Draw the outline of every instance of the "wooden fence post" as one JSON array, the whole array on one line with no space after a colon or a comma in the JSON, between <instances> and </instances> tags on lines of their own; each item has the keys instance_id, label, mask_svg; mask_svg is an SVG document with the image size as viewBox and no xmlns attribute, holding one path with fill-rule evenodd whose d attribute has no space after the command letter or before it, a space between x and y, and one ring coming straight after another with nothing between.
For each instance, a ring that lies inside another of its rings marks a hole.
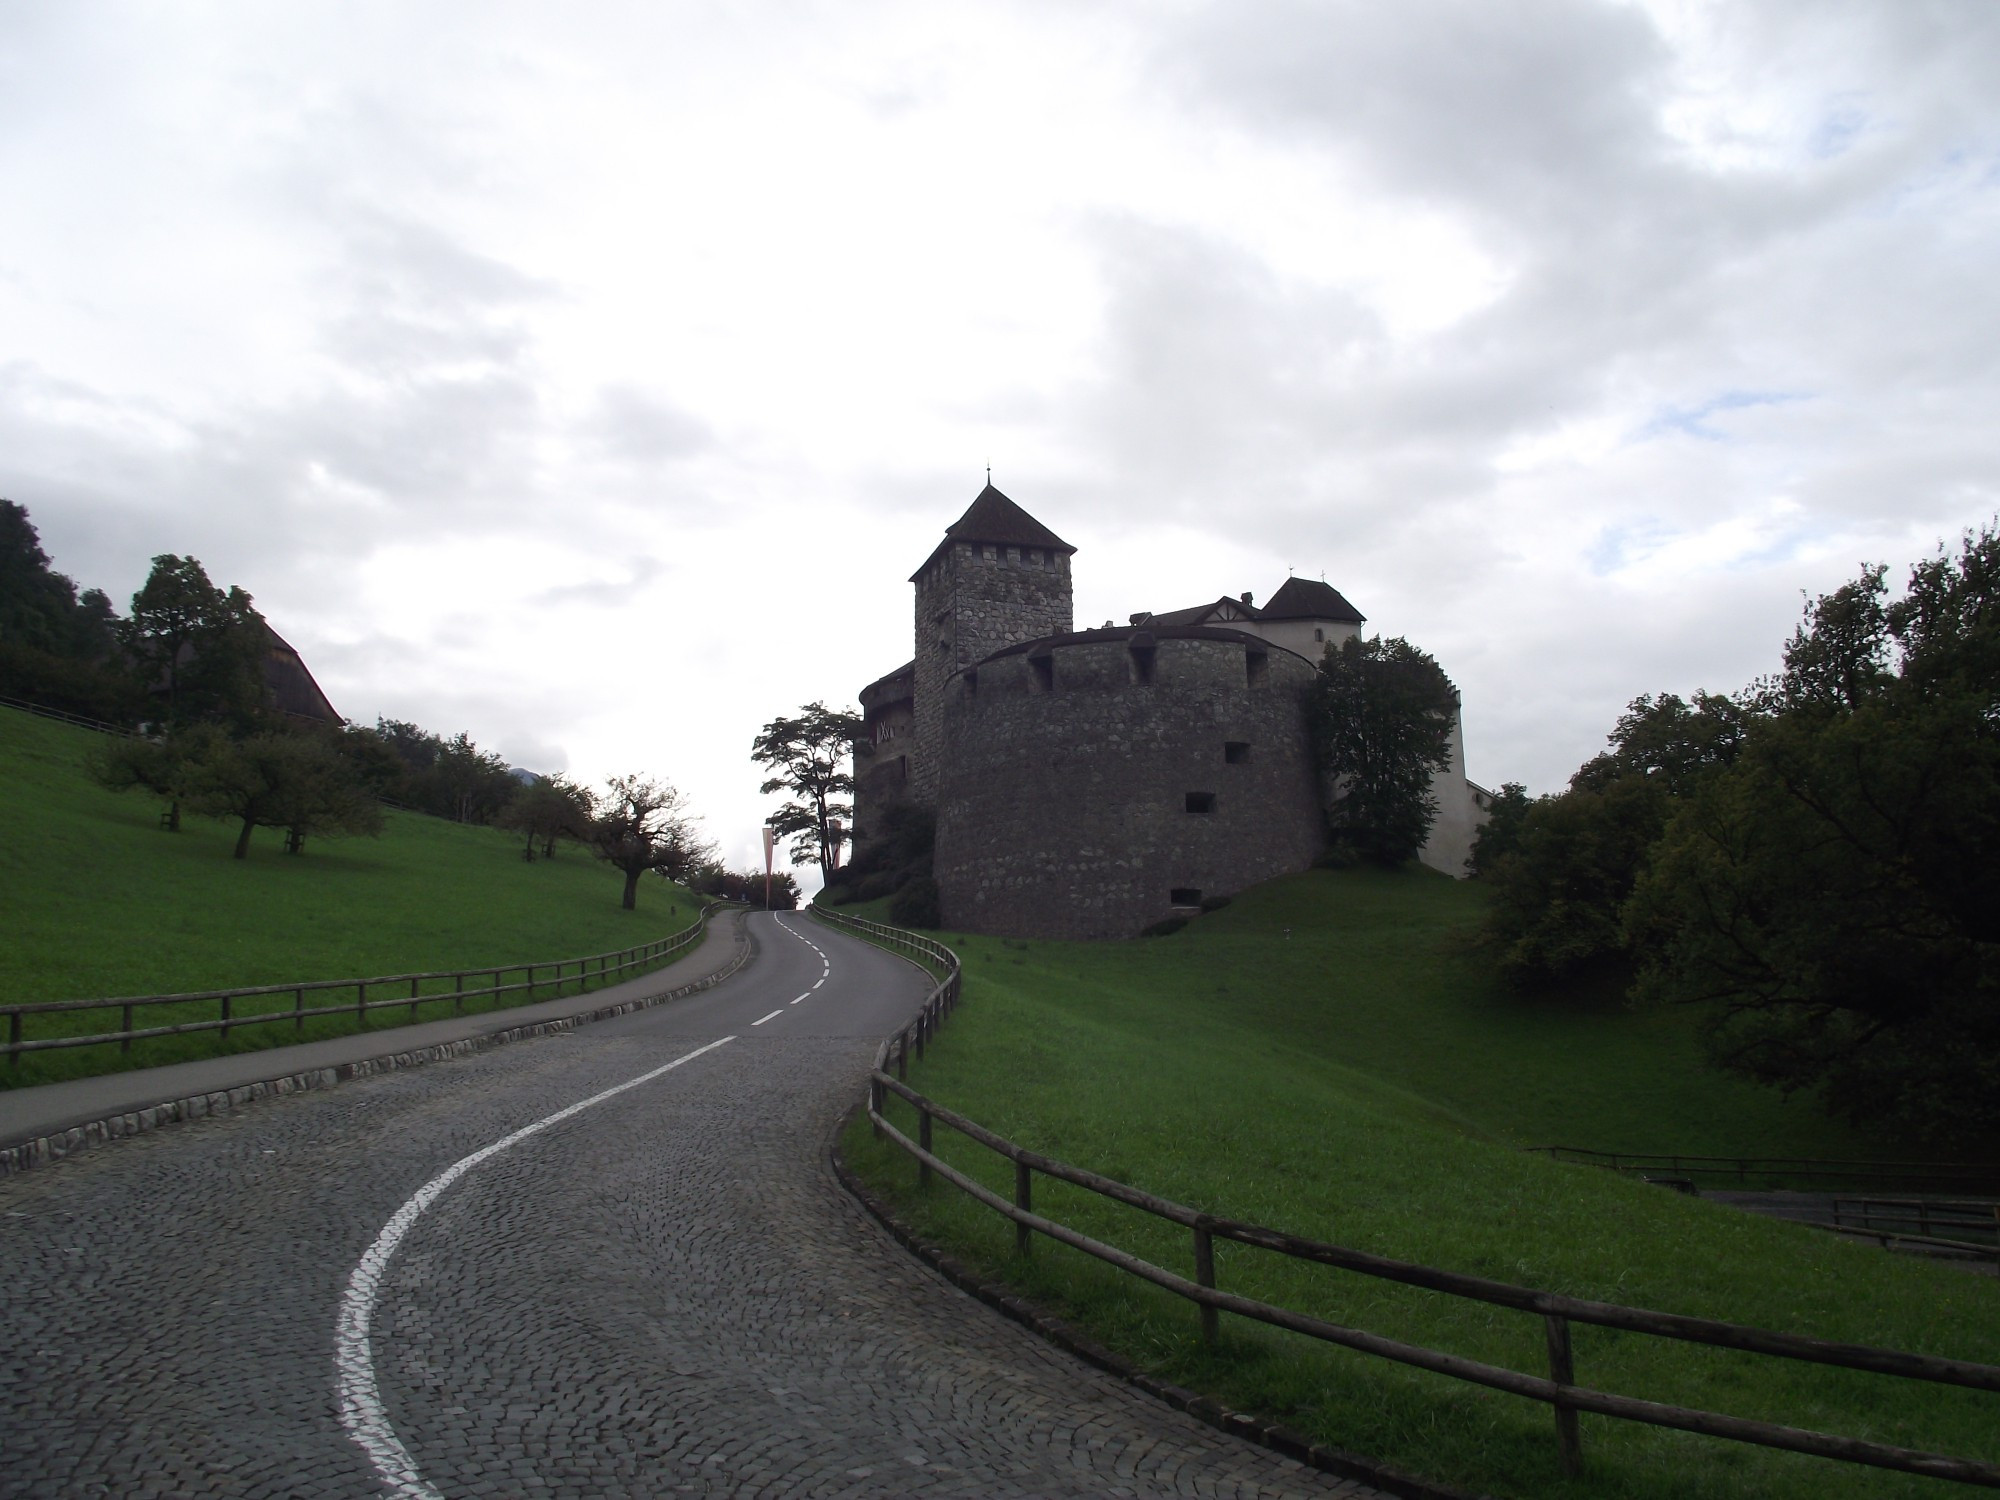
<instances>
[{"instance_id":1,"label":"wooden fence post","mask_svg":"<svg viewBox=\"0 0 2000 1500\"><path fill-rule=\"evenodd\" d=\"M879 1117L885 1106L885 1088L879 1079L871 1076L869 1084L871 1116ZM875 1139L879 1140L883 1138L883 1131L881 1125L871 1117L871 1130Z\"/></svg>"},{"instance_id":2,"label":"wooden fence post","mask_svg":"<svg viewBox=\"0 0 2000 1500\"><path fill-rule=\"evenodd\" d=\"M462 1014L465 973L461 971L454 975L455 984L454 997L454 1014Z\"/></svg>"},{"instance_id":3,"label":"wooden fence post","mask_svg":"<svg viewBox=\"0 0 2000 1500\"><path fill-rule=\"evenodd\" d=\"M1574 1384L1573 1358L1568 1318L1557 1314L1545 1314L1550 1379L1564 1389ZM1577 1477L1581 1468L1580 1434L1576 1409L1559 1395L1554 1405L1561 1468L1565 1477Z\"/></svg>"},{"instance_id":4,"label":"wooden fence post","mask_svg":"<svg viewBox=\"0 0 2000 1500\"><path fill-rule=\"evenodd\" d=\"M23 1018L20 1011L10 1012L9 1025L9 1044L11 1049L10 1062L12 1066L19 1067L23 1055L20 1049L23 1035Z\"/></svg>"},{"instance_id":5,"label":"wooden fence post","mask_svg":"<svg viewBox=\"0 0 2000 1500\"><path fill-rule=\"evenodd\" d=\"M230 1029L232 1018L232 997L226 993L220 997L220 1037L226 1040Z\"/></svg>"},{"instance_id":6,"label":"wooden fence post","mask_svg":"<svg viewBox=\"0 0 2000 1500\"><path fill-rule=\"evenodd\" d=\"M924 1106L919 1106L919 1146L926 1153L932 1152L933 1130L933 1121L930 1113ZM920 1158L919 1162L918 1183L920 1191L928 1191L931 1180L931 1169L928 1162Z\"/></svg>"},{"instance_id":7,"label":"wooden fence post","mask_svg":"<svg viewBox=\"0 0 2000 1500\"><path fill-rule=\"evenodd\" d=\"M295 1004L294 1009L295 1029L302 1033L304 1021L304 1011L303 988L302 986L295 990Z\"/></svg>"},{"instance_id":8,"label":"wooden fence post","mask_svg":"<svg viewBox=\"0 0 2000 1500\"><path fill-rule=\"evenodd\" d=\"M128 1003L121 1008L121 1029L124 1034L120 1041L121 1052L129 1053L131 1046L131 1038L130 1033L133 1028L133 1006Z\"/></svg>"},{"instance_id":9,"label":"wooden fence post","mask_svg":"<svg viewBox=\"0 0 2000 1500\"><path fill-rule=\"evenodd\" d=\"M360 1025L366 1027L366 981L357 981L357 1017Z\"/></svg>"},{"instance_id":10,"label":"wooden fence post","mask_svg":"<svg viewBox=\"0 0 2000 1500\"><path fill-rule=\"evenodd\" d=\"M906 1081L908 1076L909 1046L909 1033L907 1029L898 1036L897 1060L897 1075L899 1079Z\"/></svg>"},{"instance_id":11,"label":"wooden fence post","mask_svg":"<svg viewBox=\"0 0 2000 1500\"><path fill-rule=\"evenodd\" d=\"M1194 1258L1197 1284L1203 1288L1213 1290L1216 1286L1212 1235L1207 1229L1197 1226L1192 1229ZM1200 1306L1200 1320L1201 1334L1204 1344L1213 1349L1218 1339L1218 1313L1212 1305L1203 1302Z\"/></svg>"},{"instance_id":12,"label":"wooden fence post","mask_svg":"<svg viewBox=\"0 0 2000 1500\"><path fill-rule=\"evenodd\" d=\"M1015 1164L1015 1187L1014 1198L1015 1206L1025 1212L1032 1212L1032 1168L1025 1162L1017 1160ZM1031 1253L1032 1231L1027 1224L1017 1221L1015 1225L1016 1253L1025 1257Z\"/></svg>"},{"instance_id":13,"label":"wooden fence post","mask_svg":"<svg viewBox=\"0 0 2000 1500\"><path fill-rule=\"evenodd\" d=\"M413 1021L418 1015L420 980L416 977L412 977L411 984L411 995L410 1016Z\"/></svg>"}]
</instances>

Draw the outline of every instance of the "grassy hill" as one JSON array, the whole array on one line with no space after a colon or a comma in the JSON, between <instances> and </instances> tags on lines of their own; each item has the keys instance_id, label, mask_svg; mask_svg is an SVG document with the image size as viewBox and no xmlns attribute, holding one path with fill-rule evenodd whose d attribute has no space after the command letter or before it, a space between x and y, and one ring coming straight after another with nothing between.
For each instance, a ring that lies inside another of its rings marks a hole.
<instances>
[{"instance_id":1,"label":"grassy hill","mask_svg":"<svg viewBox=\"0 0 2000 1500\"><path fill-rule=\"evenodd\" d=\"M2000 1284L1517 1150L1546 1142L1637 1150L1838 1156L1906 1154L1906 1149L1702 1068L1687 1013L1630 1011L1613 1002L1531 1002L1500 988L1474 941L1483 893L1424 873L1313 872L1264 885L1171 939L1096 945L963 939L967 1003L911 1081L926 1092L1026 1145L1202 1208L1387 1255L1573 1294L1847 1340L2000 1362ZM1111 1275L1075 1253L1042 1243L1028 1265L1011 1255L1011 1227L942 1188L917 1200L909 1166L856 1129L846 1137L851 1161L898 1196L929 1232L1162 1374L1419 1473L1505 1494L1570 1496L1915 1495L1941 1491L1931 1483L1585 1416L1586 1477L1559 1478L1547 1408L1227 1320L1224 1359L1203 1352L1192 1308ZM1576 1328L1578 1381L1604 1389L1946 1452L2000 1460L1995 1398ZM1351 1325L1544 1374L1540 1320L1217 1245L1221 1284ZM1038 1185L1038 1206L1184 1274L1192 1268L1185 1233L1075 1191ZM1005 1193L1012 1176L954 1136L947 1154Z\"/></svg>"},{"instance_id":2,"label":"grassy hill","mask_svg":"<svg viewBox=\"0 0 2000 1500\"><path fill-rule=\"evenodd\" d=\"M135 995L558 959L618 949L679 930L691 922L697 903L688 894L653 880L643 885L637 912L620 910L621 877L570 845L553 860L522 861L515 836L392 810L381 838L312 842L301 856L285 855L280 834L260 829L245 861L231 859L234 826L191 818L177 835L159 828L160 803L147 795L106 793L87 778L82 763L99 736L12 709L0 709L0 882L9 933L0 948L0 1002ZM0 1063L0 1086L205 1053L218 1039L186 1037L144 1044L125 1057L108 1048L31 1055L16 1069ZM258 1045L255 1031L231 1034L230 1050ZM307 1035L325 1034L329 1018L308 1024Z\"/></svg>"}]
</instances>

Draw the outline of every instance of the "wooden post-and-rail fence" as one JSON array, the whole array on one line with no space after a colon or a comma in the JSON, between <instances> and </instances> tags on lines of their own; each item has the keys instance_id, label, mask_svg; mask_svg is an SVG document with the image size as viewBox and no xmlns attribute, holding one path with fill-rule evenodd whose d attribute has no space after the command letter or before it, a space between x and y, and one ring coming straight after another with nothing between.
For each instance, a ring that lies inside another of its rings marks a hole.
<instances>
[{"instance_id":1,"label":"wooden post-and-rail fence","mask_svg":"<svg viewBox=\"0 0 2000 1500\"><path fill-rule=\"evenodd\" d=\"M612 952L546 962L259 986L155 996L0 1004L7 1039L0 1047L14 1066L29 1052L117 1043L127 1053L136 1039L213 1031L226 1038L232 1029L288 1023L301 1032L308 1018L336 1015L357 1017L364 1026L370 1013L406 1007L412 1019L423 1004L449 1000L455 1015L470 1001L491 1000L499 1004L527 1004L538 998L556 998L659 966L700 941L709 914L728 903L712 903L701 910L692 925L666 937ZM118 1029L39 1036L25 1036L24 1017L50 1015L79 1015L91 1012L118 1013ZM214 1006L213 1014L153 1025L136 1025L143 1012L162 1006ZM336 1002L308 1004L306 998L352 992ZM269 1004L272 997L290 996L291 1004ZM267 1002L247 1011L239 1001Z\"/></svg>"},{"instance_id":2,"label":"wooden post-and-rail fence","mask_svg":"<svg viewBox=\"0 0 2000 1500\"><path fill-rule=\"evenodd\" d=\"M1546 1404L1552 1407L1559 1455L1565 1473L1578 1474L1583 1459L1577 1415L1586 1412L1844 1461L2000 1489L2000 1465L1641 1399L1577 1384L1570 1330L1573 1323L2000 1394L2000 1366L1822 1340L1713 1320L1587 1300L1383 1257L1202 1212L1019 1146L920 1093L906 1082L909 1057L921 1052L959 999L959 964L949 947L914 934L815 907L815 916L946 968L916 1020L881 1045L869 1083L868 1114L875 1133L915 1159L920 1185L939 1177L1014 1223L1018 1253L1028 1254L1038 1233L1196 1304L1202 1336L1212 1344L1219 1336L1220 1314L1227 1313ZM1542 1318L1546 1336L1548 1375L1530 1374L1403 1342L1226 1291L1217 1285L1214 1245L1216 1239ZM1066 1182L1188 1229L1195 1270L1192 1281L1034 1211L1035 1176ZM1012 1196L1002 1195L943 1160L931 1147L939 1123L1012 1163ZM913 1141L885 1118L884 1105L892 1093L917 1112L918 1139Z\"/></svg>"}]
</instances>

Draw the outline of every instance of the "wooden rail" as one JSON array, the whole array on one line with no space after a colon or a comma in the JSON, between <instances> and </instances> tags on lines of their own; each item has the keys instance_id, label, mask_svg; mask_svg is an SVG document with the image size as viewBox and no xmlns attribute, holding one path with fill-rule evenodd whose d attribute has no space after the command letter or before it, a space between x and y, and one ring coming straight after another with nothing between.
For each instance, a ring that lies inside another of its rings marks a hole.
<instances>
[{"instance_id":1,"label":"wooden rail","mask_svg":"<svg viewBox=\"0 0 2000 1500\"><path fill-rule=\"evenodd\" d=\"M958 1001L958 959L945 945L879 924L812 907L819 918L947 966L947 978L933 990L917 1020L882 1044L870 1079L868 1113L874 1132L916 1160L920 1186L938 1176L1014 1223L1017 1250L1026 1255L1038 1233L1197 1304L1203 1338L1214 1342L1224 1312L1552 1406L1559 1454L1565 1474L1581 1470L1580 1412L1598 1414L1833 1459L2000 1489L2000 1466L1631 1397L1576 1384L1570 1325L1578 1322L1667 1339L1999 1393L2000 1366L1803 1337L1714 1320L1592 1301L1387 1258L1206 1213L1021 1147L909 1087L906 1067ZM1541 1317L1546 1337L1548 1375L1534 1375L1407 1343L1222 1290L1217 1286L1213 1246L1218 1237L1298 1259ZM1189 1230L1195 1271L1192 1281L1033 1211L1033 1182L1037 1174L1069 1183ZM1014 1169L1013 1196L1004 1196L943 1160L932 1150L934 1127L940 1123L1009 1161ZM885 1118L883 1107L891 1092L909 1104L918 1116L918 1139L913 1141Z\"/></svg>"},{"instance_id":2,"label":"wooden rail","mask_svg":"<svg viewBox=\"0 0 2000 1500\"><path fill-rule=\"evenodd\" d=\"M1566 1146L1540 1146L1527 1149L1559 1160L1642 1174L1706 1180L1713 1187L1726 1181L1742 1188L1777 1188L1799 1184L1828 1191L1851 1187L1864 1191L1880 1188L1906 1193L1930 1190L1949 1191L1967 1195L2000 1191L2000 1170L1991 1165L1953 1163L1712 1156L1613 1152Z\"/></svg>"},{"instance_id":3,"label":"wooden rail","mask_svg":"<svg viewBox=\"0 0 2000 1500\"><path fill-rule=\"evenodd\" d=\"M424 1003L450 999L457 1015L468 1001L518 995L517 1003L531 1003L539 990L554 998L634 972L650 969L692 946L703 934L709 914L727 903L705 905L692 925L667 937L613 952L547 962L401 974L355 979L314 981L140 997L31 1002L0 1005L8 1036L0 1048L16 1067L25 1053L115 1043L128 1053L134 1040L214 1030L225 1038L232 1029L286 1023L301 1031L308 1017L351 1014L364 1021L371 1012L407 1006L412 1018ZM116 1010L121 1020L118 1030L46 1037L24 1036L25 1016ZM134 1025L140 1013L155 1006L214 1003L215 1016L150 1026ZM293 1004L244 1013L238 1001L287 995ZM354 998L335 1004L306 1004L307 997L352 990Z\"/></svg>"}]
</instances>

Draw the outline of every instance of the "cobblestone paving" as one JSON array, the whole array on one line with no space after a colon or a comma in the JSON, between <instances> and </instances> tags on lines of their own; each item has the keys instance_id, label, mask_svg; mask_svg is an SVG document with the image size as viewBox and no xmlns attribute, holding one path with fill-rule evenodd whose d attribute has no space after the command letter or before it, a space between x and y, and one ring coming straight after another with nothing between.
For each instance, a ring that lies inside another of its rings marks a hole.
<instances>
[{"instance_id":1,"label":"cobblestone paving","mask_svg":"<svg viewBox=\"0 0 2000 1500\"><path fill-rule=\"evenodd\" d=\"M950 1287L897 1249L834 1183L823 1150L881 1035L909 1013L922 992L913 969L799 918L787 919L832 959L760 918L761 957L748 972L690 1001L454 1062L384 1076L150 1134L0 1183L0 1495L359 1496L386 1486L342 1428L334 1391L335 1310L357 1260L410 1194L456 1160L533 1121L724 1035L735 1041L561 1123L474 1167L418 1219L390 1262L373 1329L373 1362L387 1416L427 1483L443 1496L846 1495L1368 1495L1201 1425L1062 1355Z\"/></svg>"}]
</instances>

